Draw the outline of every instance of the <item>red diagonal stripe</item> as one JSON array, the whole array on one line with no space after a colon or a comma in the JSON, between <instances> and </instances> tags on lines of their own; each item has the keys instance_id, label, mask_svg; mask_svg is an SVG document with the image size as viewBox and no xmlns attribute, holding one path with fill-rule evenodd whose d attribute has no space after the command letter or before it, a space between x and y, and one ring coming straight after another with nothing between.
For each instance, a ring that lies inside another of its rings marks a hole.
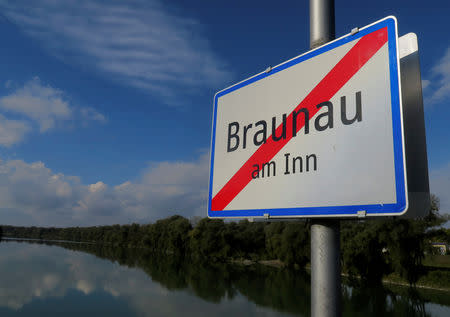
<instances>
[{"instance_id":1,"label":"red diagonal stripe","mask_svg":"<svg viewBox=\"0 0 450 317\"><path fill-rule=\"evenodd\" d=\"M365 64L387 41L387 28L385 27L362 37L350 50L330 71L304 99L289 115L287 119L286 131L292 131L292 120L293 112L297 111L301 108L306 108L309 112L311 120L315 114L319 111L316 107L319 103L330 100ZM243 190L252 179L251 172L252 174L254 164L262 164L270 161L292 138L292 133L287 133L286 138L278 141L274 141L271 136L255 152L213 198L211 204L211 211L221 211ZM281 135L282 131L282 124L280 124L276 130L276 135ZM303 123L297 125L297 133L304 125Z\"/></svg>"}]
</instances>

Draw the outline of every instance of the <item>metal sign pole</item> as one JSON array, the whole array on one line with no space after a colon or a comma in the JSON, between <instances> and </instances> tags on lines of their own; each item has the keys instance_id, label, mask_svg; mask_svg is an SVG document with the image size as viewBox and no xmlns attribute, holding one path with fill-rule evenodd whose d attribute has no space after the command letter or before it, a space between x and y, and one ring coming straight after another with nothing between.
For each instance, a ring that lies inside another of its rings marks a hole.
<instances>
[{"instance_id":1,"label":"metal sign pole","mask_svg":"<svg viewBox=\"0 0 450 317\"><path fill-rule=\"evenodd\" d=\"M318 220L313 219L311 227L311 316L318 316L322 317L331 316L340 316L341 312L341 305L340 252L340 224L339 220L330 220L326 219ZM334 0L310 0L310 45L311 49L327 43L335 38L335 23Z\"/></svg>"}]
</instances>

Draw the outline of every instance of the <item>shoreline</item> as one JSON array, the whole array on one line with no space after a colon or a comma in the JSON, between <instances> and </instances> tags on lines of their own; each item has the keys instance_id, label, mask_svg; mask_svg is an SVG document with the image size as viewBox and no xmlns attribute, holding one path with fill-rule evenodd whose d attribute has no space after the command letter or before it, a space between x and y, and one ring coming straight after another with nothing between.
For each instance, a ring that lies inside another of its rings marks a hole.
<instances>
[{"instance_id":1,"label":"shoreline","mask_svg":"<svg viewBox=\"0 0 450 317\"><path fill-rule=\"evenodd\" d=\"M445 292L450 292L450 288L445 288L435 287L427 285L421 284L417 284L416 283L415 288L427 289L431 290L435 290ZM384 284L389 284L401 286L409 287L411 286L407 283L402 282L398 282L384 278L382 280L383 285Z\"/></svg>"},{"instance_id":2,"label":"shoreline","mask_svg":"<svg viewBox=\"0 0 450 317\"><path fill-rule=\"evenodd\" d=\"M247 266L258 264L275 268L281 269L287 266L281 261L279 260L263 260L255 261L247 259L239 260L233 259L229 262L235 264ZM427 289L445 292L450 292L450 287L446 288L439 287L420 283L415 284L413 288ZM409 283L406 282L396 281L392 279L384 277L381 282L384 284L396 285L406 287L411 287ZM349 275L346 273L341 273L341 277L349 278ZM306 271L310 272L311 270L310 266L306 266L305 269ZM360 279L360 276L355 278Z\"/></svg>"}]
</instances>

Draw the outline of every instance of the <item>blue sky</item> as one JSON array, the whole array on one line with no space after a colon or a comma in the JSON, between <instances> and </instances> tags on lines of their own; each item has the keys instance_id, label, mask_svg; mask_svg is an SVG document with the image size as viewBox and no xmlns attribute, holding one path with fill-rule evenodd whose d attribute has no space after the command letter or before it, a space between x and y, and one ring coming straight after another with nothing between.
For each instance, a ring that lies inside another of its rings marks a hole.
<instances>
[{"instance_id":1,"label":"blue sky","mask_svg":"<svg viewBox=\"0 0 450 317\"><path fill-rule=\"evenodd\" d=\"M0 222L19 225L87 225L152 221L177 213L189 217L206 215L208 164L213 94L217 91L309 49L308 1L168 1L32 0L0 1L0 33L3 43L0 53L0 125ZM418 35L424 93L431 190L440 197L442 212L450 212L450 156L448 119L450 112L447 100L450 96L450 38L446 31L450 29L448 1L434 1L432 6L423 1L391 1L370 2L352 1L336 1L336 36L342 36L357 26L361 27L389 15L394 15L398 18L400 36L413 31Z\"/></svg>"}]
</instances>

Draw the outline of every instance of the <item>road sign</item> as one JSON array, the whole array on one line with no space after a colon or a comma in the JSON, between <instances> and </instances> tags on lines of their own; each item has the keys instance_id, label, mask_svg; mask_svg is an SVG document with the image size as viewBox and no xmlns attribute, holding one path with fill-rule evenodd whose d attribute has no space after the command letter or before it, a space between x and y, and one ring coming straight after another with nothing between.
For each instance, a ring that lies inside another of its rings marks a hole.
<instances>
[{"instance_id":1,"label":"road sign","mask_svg":"<svg viewBox=\"0 0 450 317\"><path fill-rule=\"evenodd\" d=\"M397 23L395 17L388 17L267 70L217 93L214 98L208 214L212 218L245 217L332 217L386 215L401 215L408 209L400 86Z\"/></svg>"}]
</instances>

